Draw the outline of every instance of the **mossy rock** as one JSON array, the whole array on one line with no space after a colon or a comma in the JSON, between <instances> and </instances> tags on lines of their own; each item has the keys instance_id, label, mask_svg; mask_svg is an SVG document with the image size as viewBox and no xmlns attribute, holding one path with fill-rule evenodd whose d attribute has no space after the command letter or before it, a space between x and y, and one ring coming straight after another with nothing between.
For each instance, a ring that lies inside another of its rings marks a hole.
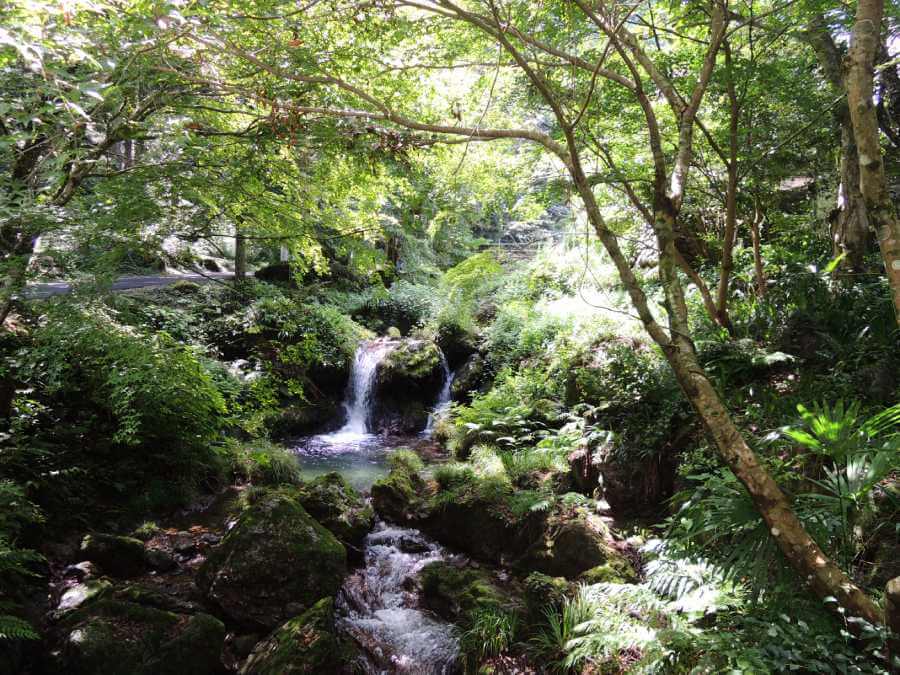
<instances>
[{"instance_id":1,"label":"mossy rock","mask_svg":"<svg viewBox=\"0 0 900 675\"><path fill-rule=\"evenodd\" d=\"M360 548L366 535L374 525L374 511L359 494L339 473L333 472L319 477L300 488L298 499L309 514L329 530L344 544L356 548Z\"/></svg>"},{"instance_id":2,"label":"mossy rock","mask_svg":"<svg viewBox=\"0 0 900 675\"><path fill-rule=\"evenodd\" d=\"M547 609L560 610L567 598L573 594L573 585L561 577L552 577L539 572L532 572L524 580L524 596L530 625L543 622Z\"/></svg>"},{"instance_id":3,"label":"mossy rock","mask_svg":"<svg viewBox=\"0 0 900 675\"><path fill-rule=\"evenodd\" d=\"M374 406L372 413L373 423L377 431L398 434L414 433L424 428L430 407L434 404L444 379L441 352L434 343L426 340L405 339L398 341L379 364L376 373Z\"/></svg>"},{"instance_id":4,"label":"mossy rock","mask_svg":"<svg viewBox=\"0 0 900 675\"><path fill-rule=\"evenodd\" d=\"M185 620L185 616L118 600L102 599L66 617L59 630L61 644L54 666L58 672L77 675L175 675L182 673L201 675L216 673L221 670L221 653L225 636L225 627L217 618L204 614L196 614Z\"/></svg>"},{"instance_id":5,"label":"mossy rock","mask_svg":"<svg viewBox=\"0 0 900 675\"><path fill-rule=\"evenodd\" d=\"M425 502L423 495L426 487L424 482L417 472L406 466L401 465L394 467L388 475L375 482L371 489L371 495L374 508L381 517L388 521L398 523L408 523L420 520L424 516Z\"/></svg>"},{"instance_id":6,"label":"mossy rock","mask_svg":"<svg viewBox=\"0 0 900 675\"><path fill-rule=\"evenodd\" d=\"M580 575L579 581L588 584L608 583L623 584L637 584L640 580L638 574L628 559L620 555L614 555L609 558L607 562L603 564L590 569Z\"/></svg>"},{"instance_id":7,"label":"mossy rock","mask_svg":"<svg viewBox=\"0 0 900 675\"><path fill-rule=\"evenodd\" d=\"M346 550L333 534L311 517L301 505L296 490L281 488L261 491L255 496L254 503L241 514L236 525L213 551L199 571L196 582L208 599L232 620L245 626L271 629L286 619L301 613L324 595L334 595L340 587L347 568Z\"/></svg>"},{"instance_id":8,"label":"mossy rock","mask_svg":"<svg viewBox=\"0 0 900 675\"><path fill-rule=\"evenodd\" d=\"M428 390L441 383L443 372L440 349L434 343L426 340L407 339L398 341L397 346L388 352L378 367L376 384L380 388L406 387L420 392Z\"/></svg>"},{"instance_id":9,"label":"mossy rock","mask_svg":"<svg viewBox=\"0 0 900 675\"><path fill-rule=\"evenodd\" d=\"M506 611L515 607L508 592L498 586L489 571L470 568L460 568L450 562L438 561L424 566L418 575L422 588L422 601L429 609L448 621L454 621L476 609L498 608Z\"/></svg>"},{"instance_id":10,"label":"mossy rock","mask_svg":"<svg viewBox=\"0 0 900 675\"><path fill-rule=\"evenodd\" d=\"M256 645L240 671L240 675L318 675L328 673L350 673L358 671L354 666L360 656L350 641L339 637L335 629L333 598L328 597L320 600L303 614L287 621Z\"/></svg>"},{"instance_id":11,"label":"mossy rock","mask_svg":"<svg viewBox=\"0 0 900 675\"><path fill-rule=\"evenodd\" d=\"M451 392L453 400L458 401L468 401L474 393L481 391L486 379L485 367L485 363L484 359L481 355L476 353L469 357L461 367L457 370L456 375L451 386Z\"/></svg>"},{"instance_id":12,"label":"mossy rock","mask_svg":"<svg viewBox=\"0 0 900 675\"><path fill-rule=\"evenodd\" d=\"M304 403L282 407L267 424L274 438L282 438L339 428L343 422L346 414L341 404L331 398L324 398L314 403Z\"/></svg>"},{"instance_id":13,"label":"mossy rock","mask_svg":"<svg viewBox=\"0 0 900 675\"><path fill-rule=\"evenodd\" d=\"M544 534L516 564L520 569L542 572L549 575L575 579L587 571L623 557L606 538L607 530L587 516L579 513L573 517L564 516L551 519ZM621 562L614 562L617 570ZM630 564L623 559L625 566Z\"/></svg>"},{"instance_id":14,"label":"mossy rock","mask_svg":"<svg viewBox=\"0 0 900 675\"><path fill-rule=\"evenodd\" d=\"M103 571L113 576L125 578L139 575L145 571L146 567L145 551L143 542L134 538L109 534L95 533L84 536L81 545L81 555L86 559L98 564Z\"/></svg>"}]
</instances>

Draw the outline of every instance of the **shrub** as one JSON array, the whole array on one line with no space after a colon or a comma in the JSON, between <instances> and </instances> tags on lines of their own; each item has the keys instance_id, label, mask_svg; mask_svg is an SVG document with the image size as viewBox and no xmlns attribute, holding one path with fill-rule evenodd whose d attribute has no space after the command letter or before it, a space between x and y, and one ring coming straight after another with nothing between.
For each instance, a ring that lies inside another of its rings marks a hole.
<instances>
[{"instance_id":1,"label":"shrub","mask_svg":"<svg viewBox=\"0 0 900 675\"><path fill-rule=\"evenodd\" d=\"M468 627L462 634L460 638L460 648L468 656L470 661L475 661L500 655L510 649L518 628L518 614L495 606L475 608L465 616Z\"/></svg>"},{"instance_id":2,"label":"shrub","mask_svg":"<svg viewBox=\"0 0 900 675\"><path fill-rule=\"evenodd\" d=\"M232 458L233 473L238 478L256 485L276 486L282 484L300 484L301 476L299 464L295 455L287 448L262 440L242 444L232 440L225 445Z\"/></svg>"},{"instance_id":3,"label":"shrub","mask_svg":"<svg viewBox=\"0 0 900 675\"><path fill-rule=\"evenodd\" d=\"M20 547L19 540L22 530L26 527L42 521L43 516L40 510L26 498L24 488L11 481L3 479L0 483L0 647L7 648L8 641L25 640L33 640L39 637L34 628L17 614L20 610L20 604L26 583L32 577L36 576L31 566L43 560L42 556L30 549Z\"/></svg>"}]
</instances>

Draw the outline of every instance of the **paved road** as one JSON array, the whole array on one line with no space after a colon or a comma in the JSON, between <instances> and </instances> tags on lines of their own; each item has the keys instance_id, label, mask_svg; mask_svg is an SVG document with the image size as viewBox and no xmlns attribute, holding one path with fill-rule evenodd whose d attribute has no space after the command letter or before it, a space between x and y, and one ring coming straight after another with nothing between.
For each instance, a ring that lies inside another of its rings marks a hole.
<instances>
[{"instance_id":1,"label":"paved road","mask_svg":"<svg viewBox=\"0 0 900 675\"><path fill-rule=\"evenodd\" d=\"M184 274L173 276L152 275L148 276L127 276L119 277L112 285L111 290L118 291L150 287L162 287L182 280L198 283L208 283L211 279L220 280L227 280L233 278L233 273L216 273L210 272L203 275L197 274ZM21 295L27 299L41 299L56 295L67 294L72 290L71 284L64 282L29 284Z\"/></svg>"}]
</instances>

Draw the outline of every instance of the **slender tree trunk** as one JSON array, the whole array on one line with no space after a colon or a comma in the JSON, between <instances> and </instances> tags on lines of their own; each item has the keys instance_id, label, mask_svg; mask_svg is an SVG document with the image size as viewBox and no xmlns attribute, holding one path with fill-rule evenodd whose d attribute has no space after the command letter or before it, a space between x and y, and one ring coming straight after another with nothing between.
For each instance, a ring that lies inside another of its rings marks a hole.
<instances>
[{"instance_id":1,"label":"slender tree trunk","mask_svg":"<svg viewBox=\"0 0 900 675\"><path fill-rule=\"evenodd\" d=\"M727 174L725 213L725 224L722 247L722 256L717 294L717 312L720 324L733 334L733 330L728 313L728 305L730 280L733 269L733 252L737 231L737 195L739 179L738 172L738 138L740 107L734 84L730 45L725 40L722 47L725 58L726 87L729 101L729 152L726 164Z\"/></svg>"},{"instance_id":2,"label":"slender tree trunk","mask_svg":"<svg viewBox=\"0 0 900 675\"><path fill-rule=\"evenodd\" d=\"M861 617L874 624L882 623L881 613L876 606L821 549L800 522L785 495L744 439L698 360L688 331L683 291L677 278L674 239L670 235L677 211L662 193L665 187L659 186L654 212L659 221L660 273L665 291L670 327L667 332L654 318L645 295L620 249L615 236L607 227L574 150L571 173L574 183L585 204L588 218L613 261L624 285L649 335L662 349L679 384L725 461L745 487L779 547L790 564L820 598L834 597L850 615Z\"/></svg>"},{"instance_id":3,"label":"slender tree trunk","mask_svg":"<svg viewBox=\"0 0 900 675\"><path fill-rule=\"evenodd\" d=\"M875 229L891 290L897 321L900 325L900 223L889 193L880 146L879 127L873 97L874 63L880 44L880 35L884 6L883 0L859 0L848 55L847 85L848 105L859 156L860 184L869 219Z\"/></svg>"},{"instance_id":4,"label":"slender tree trunk","mask_svg":"<svg viewBox=\"0 0 900 675\"><path fill-rule=\"evenodd\" d=\"M755 281L757 297L761 299L765 296L767 288L767 283L761 251L761 227L765 220L765 216L759 205L758 200L755 200L755 208L754 217L750 225L754 261Z\"/></svg>"},{"instance_id":5,"label":"slender tree trunk","mask_svg":"<svg viewBox=\"0 0 900 675\"><path fill-rule=\"evenodd\" d=\"M240 285L245 282L247 273L247 261L246 238L243 232L242 226L239 222L235 227L235 243L234 272L235 284Z\"/></svg>"}]
</instances>

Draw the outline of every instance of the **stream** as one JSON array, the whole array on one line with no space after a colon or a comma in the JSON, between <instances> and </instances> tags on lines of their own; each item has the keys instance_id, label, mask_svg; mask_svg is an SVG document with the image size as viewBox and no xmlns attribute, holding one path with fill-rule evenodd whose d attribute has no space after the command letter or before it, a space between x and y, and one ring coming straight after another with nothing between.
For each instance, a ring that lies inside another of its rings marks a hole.
<instances>
[{"instance_id":1,"label":"stream","mask_svg":"<svg viewBox=\"0 0 900 675\"><path fill-rule=\"evenodd\" d=\"M337 598L338 615L337 628L361 646L366 655L365 671L370 674L407 673L438 675L455 672L459 648L455 627L418 608L419 601L415 580L420 570L430 562L456 559L439 545L416 530L379 523L366 539L364 549L364 564L347 578ZM413 445L431 437L435 416L449 406L453 376L442 355L444 382L424 429L415 437L385 437L372 432L373 395L378 364L396 344L387 338L362 342L356 352L345 397L346 423L335 432L301 439L294 447L304 480L337 470L357 490L368 491L374 482L389 472L389 456L392 449L405 445Z\"/></svg>"}]
</instances>

